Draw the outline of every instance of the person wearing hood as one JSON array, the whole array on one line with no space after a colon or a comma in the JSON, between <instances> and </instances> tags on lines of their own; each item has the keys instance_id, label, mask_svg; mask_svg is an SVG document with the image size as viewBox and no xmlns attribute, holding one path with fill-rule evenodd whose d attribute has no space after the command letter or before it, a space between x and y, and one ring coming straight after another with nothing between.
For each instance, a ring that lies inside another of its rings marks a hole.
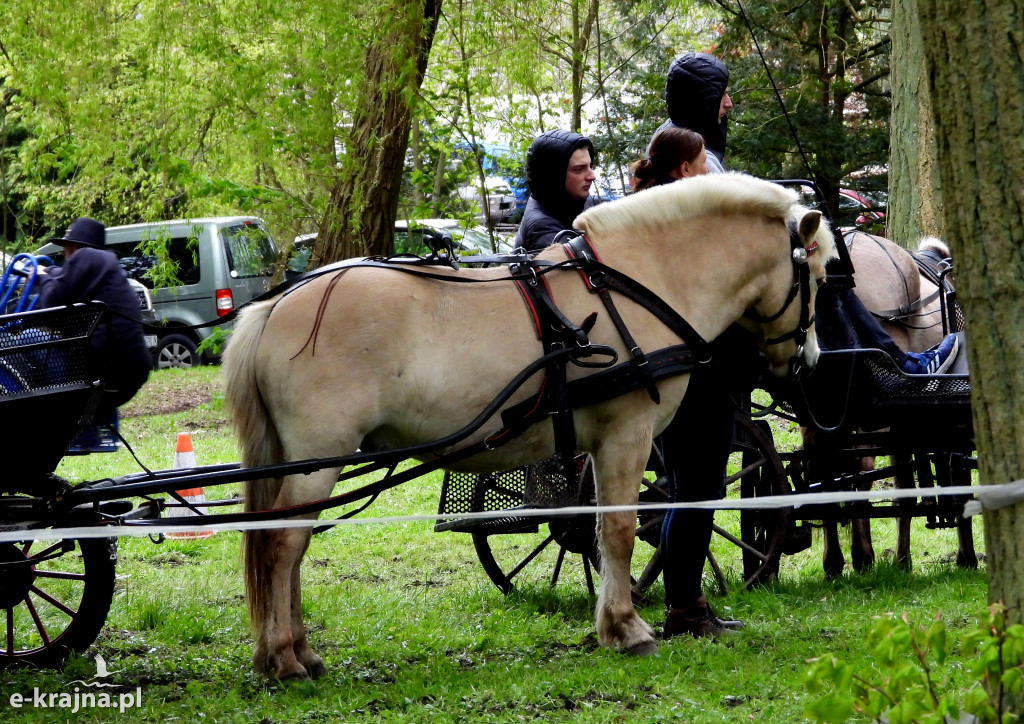
<instances>
[{"instance_id":1,"label":"person wearing hood","mask_svg":"<svg viewBox=\"0 0 1024 724\"><path fill-rule=\"evenodd\" d=\"M685 396L672 421L657 441L665 462L668 501L673 503L721 499L725 494L726 466L734 432L734 408L741 407L756 384L761 368L754 346L742 330L734 326L713 341L712 361L693 371ZM666 617L662 628L664 638L687 634L696 637L714 637L730 634L743 627L742 621L719 618L708 605L702 586L704 563L712 535L713 511L672 509L666 513L661 532L660 552L664 566ZM728 113L733 105L727 91L730 72L723 62L708 54L691 52L674 59L667 74L665 96L669 119L658 129L646 153L649 161L658 153L654 143L663 129L675 127L692 130L703 136L708 173L724 172ZM887 350L907 373L932 374L943 371L956 355L957 338L951 334L938 347L920 354L903 352L867 311L851 289L840 291L835 304L853 319L846 323L864 336L866 345ZM829 294L818 294L819 326L821 330L822 302Z\"/></svg>"},{"instance_id":2,"label":"person wearing hood","mask_svg":"<svg viewBox=\"0 0 1024 724\"><path fill-rule=\"evenodd\" d=\"M526 163L526 180L531 196L527 203L516 238L516 245L530 251L538 251L550 245L559 233L572 227L575 218L595 201L590 195L590 186L596 178L593 169L596 155L592 142L580 134L564 130L551 130L537 136L528 149Z\"/></svg>"},{"instance_id":3,"label":"person wearing hood","mask_svg":"<svg viewBox=\"0 0 1024 724\"><path fill-rule=\"evenodd\" d=\"M671 423L656 441L666 467L665 484L668 502L689 502L724 498L725 471L734 432L732 390L750 390L761 370L755 349L739 330L731 329L714 341L712 363L702 365L691 374L685 397ZM667 74L665 98L669 118L653 136L644 158L634 166L638 192L651 185L684 181L688 175L725 172L727 115L733 104L727 93L729 73L724 63L705 53L687 53L674 60ZM661 531L660 552L663 563L666 615L661 634L666 638L687 634L694 637L715 637L731 634L743 627L742 621L719 618L710 608L702 588L703 569L712 534L713 510L670 509L666 512Z\"/></svg>"},{"instance_id":4,"label":"person wearing hood","mask_svg":"<svg viewBox=\"0 0 1024 724\"><path fill-rule=\"evenodd\" d=\"M674 60L667 74L665 98L669 118L658 130L672 126L692 130L703 137L707 155L708 172L712 173L725 172L724 160L727 132L727 115L733 104L728 92L729 72L724 63L709 54L690 52L682 55Z\"/></svg>"}]
</instances>

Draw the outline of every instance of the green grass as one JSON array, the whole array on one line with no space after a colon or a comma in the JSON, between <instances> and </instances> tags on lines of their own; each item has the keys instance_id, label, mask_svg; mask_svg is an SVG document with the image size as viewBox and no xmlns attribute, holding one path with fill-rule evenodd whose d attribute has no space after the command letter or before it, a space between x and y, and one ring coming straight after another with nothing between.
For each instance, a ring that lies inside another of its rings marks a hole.
<instances>
[{"instance_id":1,"label":"green grass","mask_svg":"<svg viewBox=\"0 0 1024 724\"><path fill-rule=\"evenodd\" d=\"M538 561L536 574L506 598L486 578L467 534L433 532L432 522L411 522L340 526L314 538L304 563L304 611L312 645L326 659L328 674L316 682L277 683L254 673L249 662L252 642L243 602L238 533L220 533L200 541L120 539L117 588L105 629L87 655L102 654L116 684L143 689L143 706L121 714L108 710L12 709L7 701L13 692L71 691L74 679L88 679L96 670L90 658L74 659L64 671L0 671L0 721L304 722L335 721L486 722L801 722L807 698L800 683L810 657L832 651L866 674L875 667L865 636L872 618L894 610L925 626L940 611L955 642L986 603L985 571L961 572L950 563L956 544L952 531L932 531L915 521L913 574L893 568L882 551L894 545L894 523L879 520L874 527L879 563L867 575L848 573L832 583L822 581L820 535L811 550L786 558L778 583L747 593L737 587L738 554L726 561L733 585L727 594L711 596L714 606L748 622L747 630L725 641L674 640L662 643L658 655L640 660L596 647L592 599L586 592L580 567L573 564L553 591L545 583L552 562ZM215 382L218 369L209 368L155 373L144 393L127 407L121 429L148 467L171 467L176 432L190 430L199 464L238 459L218 397L193 411L132 417L133 410L151 407L177 386ZM363 516L379 517L436 512L441 480L439 472L384 493ZM57 472L75 482L138 470L125 450L115 454L66 459ZM964 668L972 655L955 643L953 654L937 673L962 690L973 684ZM660 583L654 586L640 615L655 625L663 618ZM205 491L210 498L235 494L238 485ZM639 566L651 549L638 543ZM975 536L981 550L980 521Z\"/></svg>"}]
</instances>

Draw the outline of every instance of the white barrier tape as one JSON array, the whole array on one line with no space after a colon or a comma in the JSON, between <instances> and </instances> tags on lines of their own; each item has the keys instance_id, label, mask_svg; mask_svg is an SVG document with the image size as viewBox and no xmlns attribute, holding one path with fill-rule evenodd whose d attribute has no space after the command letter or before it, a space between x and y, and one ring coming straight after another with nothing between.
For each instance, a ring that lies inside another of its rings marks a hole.
<instances>
[{"instance_id":1,"label":"white barrier tape","mask_svg":"<svg viewBox=\"0 0 1024 724\"><path fill-rule=\"evenodd\" d=\"M617 506L580 506L453 514L423 514L370 518L281 520L202 524L191 518L187 528L177 525L158 525L85 526L70 528L14 529L10 526L0 527L0 543L18 542L28 539L47 540L133 536L137 537L183 531L231 531L308 528L324 525L363 525L447 520L491 520L511 517L522 518L538 517L547 518L643 510L695 509L712 510L766 510L849 502L909 499L922 497L969 496L976 498L965 505L964 517L975 515L985 508L994 510L1024 500L1024 479L1007 484L810 493L677 503L661 503Z\"/></svg>"}]
</instances>

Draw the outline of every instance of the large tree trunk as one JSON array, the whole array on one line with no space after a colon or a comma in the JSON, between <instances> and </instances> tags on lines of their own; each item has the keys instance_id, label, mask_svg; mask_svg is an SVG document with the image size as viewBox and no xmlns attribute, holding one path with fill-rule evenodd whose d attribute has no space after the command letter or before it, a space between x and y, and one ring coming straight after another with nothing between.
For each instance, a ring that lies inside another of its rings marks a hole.
<instances>
[{"instance_id":1,"label":"large tree trunk","mask_svg":"<svg viewBox=\"0 0 1024 724\"><path fill-rule=\"evenodd\" d=\"M891 68L892 102L890 129L890 161L889 192L886 221L888 237L906 248L914 248L922 235L942 237L939 174L936 165L936 149L932 120L931 97L924 68L924 60L920 25L918 20L916 0L893 0Z\"/></svg>"},{"instance_id":2,"label":"large tree trunk","mask_svg":"<svg viewBox=\"0 0 1024 724\"><path fill-rule=\"evenodd\" d=\"M957 278L966 313L969 339L974 419L982 484L1000 484L1024 478L1024 324L1020 323L1024 300L1024 67L1020 53L1024 45L1024 8L1019 0L919 0L919 14L936 122L935 129L944 202L944 223L958 266ZM1006 604L1008 623L1024 623L1024 501L995 511L984 511L990 601ZM1024 711L1024 696L1017 694L1009 710Z\"/></svg>"},{"instance_id":3,"label":"large tree trunk","mask_svg":"<svg viewBox=\"0 0 1024 724\"><path fill-rule=\"evenodd\" d=\"M317 265L352 257L390 254L393 248L393 231L412 116L412 103L422 82L440 11L441 0L390 0L373 12L382 23L380 36L365 49L364 76L358 100L340 159L338 178L332 189L312 257Z\"/></svg>"}]
</instances>

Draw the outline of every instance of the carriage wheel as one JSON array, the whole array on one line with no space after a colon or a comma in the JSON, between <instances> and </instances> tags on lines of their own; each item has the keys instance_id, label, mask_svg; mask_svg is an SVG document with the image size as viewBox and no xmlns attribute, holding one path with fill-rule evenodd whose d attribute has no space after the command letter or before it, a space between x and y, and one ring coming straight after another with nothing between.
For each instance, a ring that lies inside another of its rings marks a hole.
<instances>
[{"instance_id":1,"label":"carriage wheel","mask_svg":"<svg viewBox=\"0 0 1024 724\"><path fill-rule=\"evenodd\" d=\"M759 511L718 511L714 530L721 540L713 540L709 560L720 585L724 586L725 577L715 553L724 560L732 556L738 547L742 564L743 587L750 588L766 583L777 576L788 517L788 508ZM771 495L781 495L790 491L782 461L775 448L768 424L764 421L754 421L741 414L737 414L733 444L727 471L727 487L733 493L738 489L741 498L747 499Z\"/></svg>"},{"instance_id":2,"label":"carriage wheel","mask_svg":"<svg viewBox=\"0 0 1024 724\"><path fill-rule=\"evenodd\" d=\"M0 634L0 667L23 664L41 667L59 667L72 652L81 653L93 643L105 623L114 592L116 553L116 539L75 539L58 541L37 540L0 544L0 571L5 584L0 591L0 610L4 615L3 628Z\"/></svg>"},{"instance_id":3,"label":"carriage wheel","mask_svg":"<svg viewBox=\"0 0 1024 724\"><path fill-rule=\"evenodd\" d=\"M472 535L478 558L491 581L507 596L513 589L515 580L544 578L552 588L570 568L577 581L581 575L590 594L595 595L594 575L600 568L600 555L596 538L596 515L576 515L524 526L519 532L475 530ZM643 570L634 578L633 597L640 597L662 571L657 561L657 547L660 536L660 511L641 515L638 521L637 538L652 544L654 551ZM580 499L595 505L595 483L592 458L584 456L579 467ZM665 500L665 492L658 483L644 479L639 499L646 502L656 502ZM648 469L658 477L665 474L659 452L653 450ZM638 559L644 549L637 546Z\"/></svg>"}]
</instances>

